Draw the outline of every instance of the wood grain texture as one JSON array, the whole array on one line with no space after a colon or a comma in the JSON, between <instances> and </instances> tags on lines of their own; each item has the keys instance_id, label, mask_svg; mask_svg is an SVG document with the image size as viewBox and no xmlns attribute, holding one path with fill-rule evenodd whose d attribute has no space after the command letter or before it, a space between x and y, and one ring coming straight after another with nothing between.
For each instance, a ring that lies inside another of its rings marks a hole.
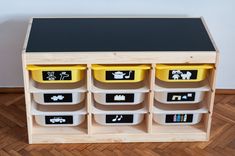
<instances>
[{"instance_id":1,"label":"wood grain texture","mask_svg":"<svg viewBox=\"0 0 235 156\"><path fill-rule=\"evenodd\" d=\"M9 88L0 88L0 94L11 94L20 93L24 93L24 88L22 87L13 87ZM234 95L235 93L235 89L216 89L216 94L230 95Z\"/></svg>"},{"instance_id":2,"label":"wood grain texture","mask_svg":"<svg viewBox=\"0 0 235 156\"><path fill-rule=\"evenodd\" d=\"M182 52L176 52L168 51L160 52L162 51L154 52L138 52L137 51L138 55L134 54L133 56L133 52L126 52L78 52L77 53L73 52L68 52L64 53L58 52L48 53L50 52L45 52L23 53L27 61L27 65L34 64L34 65L47 64L86 64L90 63L103 64L131 64L129 63L136 64L148 64L151 62L157 62L160 64L181 63L187 64L190 63L202 64L206 63L208 64L212 64L216 63L216 57L217 53L208 51Z\"/></svg>"},{"instance_id":3,"label":"wood grain texture","mask_svg":"<svg viewBox=\"0 0 235 156\"><path fill-rule=\"evenodd\" d=\"M124 143L94 144L58 144L30 145L28 144L26 123L24 94L0 94L0 156L19 156L23 155L26 156L30 155L35 156L83 156L81 155L90 156L88 155L97 156L117 156L128 155L139 156L143 155L158 156L172 156L190 155L200 156L198 155L207 156L235 156L235 95L216 95L215 102L212 124L211 139L207 142L203 142L161 143Z\"/></svg>"}]
</instances>

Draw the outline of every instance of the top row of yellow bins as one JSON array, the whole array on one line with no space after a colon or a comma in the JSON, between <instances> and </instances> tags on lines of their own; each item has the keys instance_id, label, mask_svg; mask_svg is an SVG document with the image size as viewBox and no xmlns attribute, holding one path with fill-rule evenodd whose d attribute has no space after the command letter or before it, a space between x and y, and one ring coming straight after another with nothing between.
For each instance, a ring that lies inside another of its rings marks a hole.
<instances>
[{"instance_id":1,"label":"top row of yellow bins","mask_svg":"<svg viewBox=\"0 0 235 156\"><path fill-rule=\"evenodd\" d=\"M147 71L151 67L148 65L92 65L93 70L95 79L101 82L108 83L131 83L143 81L145 77ZM26 68L32 72L32 78L36 81L42 83L72 83L80 81L83 79L85 70L86 70L86 66L82 65L62 65L54 66L46 65L42 66L36 65L31 65ZM196 82L204 80L206 78L207 70L214 67L211 65L156 65L156 77L160 80L170 82Z\"/></svg>"},{"instance_id":2,"label":"top row of yellow bins","mask_svg":"<svg viewBox=\"0 0 235 156\"><path fill-rule=\"evenodd\" d=\"M74 83L80 81L84 78L84 71L86 68L86 66L80 65L61 65L55 66L45 65L41 66L37 65L30 65L26 67L28 68L27 69L31 71L31 75L34 80L40 83Z\"/></svg>"},{"instance_id":3,"label":"top row of yellow bins","mask_svg":"<svg viewBox=\"0 0 235 156\"><path fill-rule=\"evenodd\" d=\"M206 77L208 72L207 72L208 70L213 68L213 65L180 65L173 64L169 65L156 65L156 77L160 80L168 82L198 82L204 80Z\"/></svg>"}]
</instances>

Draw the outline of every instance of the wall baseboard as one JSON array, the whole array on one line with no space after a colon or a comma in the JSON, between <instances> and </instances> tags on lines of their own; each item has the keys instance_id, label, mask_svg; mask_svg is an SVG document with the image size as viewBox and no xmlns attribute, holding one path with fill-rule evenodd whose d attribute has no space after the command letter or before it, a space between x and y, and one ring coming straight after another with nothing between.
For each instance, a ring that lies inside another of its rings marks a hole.
<instances>
[{"instance_id":1,"label":"wall baseboard","mask_svg":"<svg viewBox=\"0 0 235 156\"><path fill-rule=\"evenodd\" d=\"M20 93L24 93L24 88L22 87L18 87L14 88L0 88L0 94L15 94L13 93L17 94ZM231 95L235 95L235 89L216 89L216 94L220 94Z\"/></svg>"},{"instance_id":2,"label":"wall baseboard","mask_svg":"<svg viewBox=\"0 0 235 156\"><path fill-rule=\"evenodd\" d=\"M22 87L16 87L12 88L0 88L0 94L13 94L16 93L14 94L20 93L24 93L24 88Z\"/></svg>"},{"instance_id":3,"label":"wall baseboard","mask_svg":"<svg viewBox=\"0 0 235 156\"><path fill-rule=\"evenodd\" d=\"M231 95L235 95L235 89L216 89L216 94L220 94Z\"/></svg>"}]
</instances>

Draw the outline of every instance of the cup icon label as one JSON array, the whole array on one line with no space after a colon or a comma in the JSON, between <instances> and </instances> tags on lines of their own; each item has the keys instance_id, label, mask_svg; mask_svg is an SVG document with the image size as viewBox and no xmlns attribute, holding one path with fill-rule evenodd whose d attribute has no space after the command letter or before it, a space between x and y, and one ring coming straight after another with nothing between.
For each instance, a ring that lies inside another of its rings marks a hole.
<instances>
[{"instance_id":1,"label":"cup icon label","mask_svg":"<svg viewBox=\"0 0 235 156\"><path fill-rule=\"evenodd\" d=\"M42 71L43 80L46 81L56 81L71 80L72 78L71 71Z\"/></svg>"},{"instance_id":2,"label":"cup icon label","mask_svg":"<svg viewBox=\"0 0 235 156\"><path fill-rule=\"evenodd\" d=\"M128 94L118 93L116 94L106 94L106 103L125 103L134 102L134 94Z\"/></svg>"},{"instance_id":3,"label":"cup icon label","mask_svg":"<svg viewBox=\"0 0 235 156\"><path fill-rule=\"evenodd\" d=\"M122 114L119 114L115 115L106 115L106 123L133 123L133 115L129 114L121 115Z\"/></svg>"},{"instance_id":4,"label":"cup icon label","mask_svg":"<svg viewBox=\"0 0 235 156\"><path fill-rule=\"evenodd\" d=\"M182 101L194 101L195 99L195 92L180 92L174 93L170 92L172 93L167 93L167 100L168 102L177 101L175 102Z\"/></svg>"},{"instance_id":5,"label":"cup icon label","mask_svg":"<svg viewBox=\"0 0 235 156\"><path fill-rule=\"evenodd\" d=\"M165 123L192 123L193 121L193 114L167 114L165 119Z\"/></svg>"},{"instance_id":6,"label":"cup icon label","mask_svg":"<svg viewBox=\"0 0 235 156\"><path fill-rule=\"evenodd\" d=\"M193 80L197 79L197 75L198 71L196 70L169 70L169 75L168 79L171 80Z\"/></svg>"},{"instance_id":7,"label":"cup icon label","mask_svg":"<svg viewBox=\"0 0 235 156\"><path fill-rule=\"evenodd\" d=\"M45 116L45 124L73 124L73 116Z\"/></svg>"},{"instance_id":8,"label":"cup icon label","mask_svg":"<svg viewBox=\"0 0 235 156\"><path fill-rule=\"evenodd\" d=\"M70 102L74 101L72 99L72 93L46 93L48 94L43 94L44 98L44 102L47 103L63 103Z\"/></svg>"},{"instance_id":9,"label":"cup icon label","mask_svg":"<svg viewBox=\"0 0 235 156\"><path fill-rule=\"evenodd\" d=\"M136 71L131 70L129 71L106 71L106 80L134 80L135 72Z\"/></svg>"}]
</instances>

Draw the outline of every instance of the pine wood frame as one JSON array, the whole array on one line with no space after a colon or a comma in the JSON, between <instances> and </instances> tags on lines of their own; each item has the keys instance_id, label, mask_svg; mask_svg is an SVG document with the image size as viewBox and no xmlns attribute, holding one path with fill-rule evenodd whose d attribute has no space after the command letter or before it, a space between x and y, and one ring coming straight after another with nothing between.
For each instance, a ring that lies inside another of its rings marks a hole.
<instances>
[{"instance_id":1,"label":"pine wood frame","mask_svg":"<svg viewBox=\"0 0 235 156\"><path fill-rule=\"evenodd\" d=\"M203 52L199 51L191 52L142 52L133 53L123 52L90 52L88 53L84 52L48 53L44 52L30 53L25 52L31 27L32 21L30 21L23 49L22 58L24 79L27 122L28 132L28 139L30 144L43 143L85 143L116 142L164 142L193 141L205 141L209 140L215 93L215 85L216 73L219 55L219 52L209 32L202 17L202 20L215 47L216 47L216 51L209 51ZM42 127L35 125L34 117L31 114L31 103L32 97L29 88L30 72L26 70L26 66L32 64L38 65L43 64L87 64L87 108L86 121L85 125L86 129L81 128L73 127L64 127L53 129L45 127ZM91 64L150 64L151 68L149 71L150 91L148 94L148 111L145 115L145 122L137 126L126 126L117 130L113 129L115 133L110 133L109 130L113 127L107 126L108 127L100 126L93 122L92 105L91 106L92 98L91 87L92 75ZM200 124L192 126L166 126L156 125L153 121L154 90L155 78L155 64L212 64L216 67L210 71L209 78L209 83L211 90L207 95L207 100L206 104L208 107L209 112L203 116L203 120Z\"/></svg>"}]
</instances>

